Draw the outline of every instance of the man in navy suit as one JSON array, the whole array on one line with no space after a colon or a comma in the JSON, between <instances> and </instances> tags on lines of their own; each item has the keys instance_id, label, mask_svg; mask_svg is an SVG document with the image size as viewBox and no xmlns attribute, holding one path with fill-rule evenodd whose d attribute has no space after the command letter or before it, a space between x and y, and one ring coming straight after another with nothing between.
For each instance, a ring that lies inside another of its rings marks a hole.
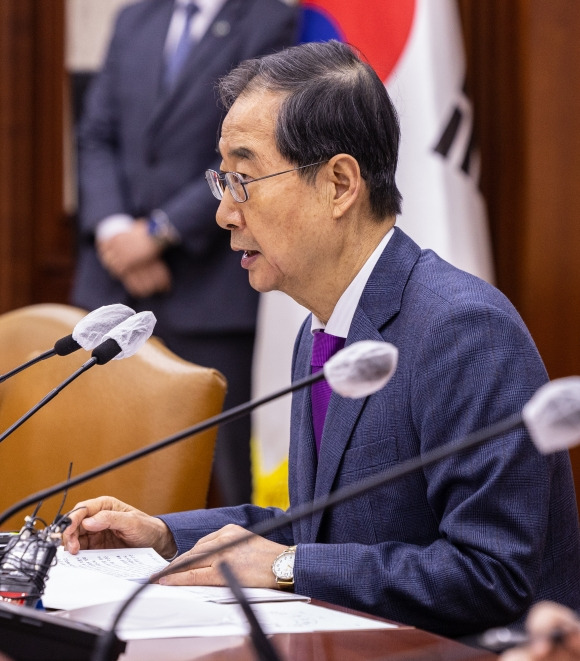
<instances>
[{"instance_id":1,"label":"man in navy suit","mask_svg":"<svg viewBox=\"0 0 580 661\"><path fill-rule=\"evenodd\" d=\"M258 295L248 284L223 232L215 224L216 201L208 190L204 175L207 165L220 163L214 146L222 113L216 100L215 82L241 60L272 52L295 42L296 9L276 0L174 0L144 0L123 9L117 19L105 64L90 88L79 133L80 232L78 262L71 302L87 309L122 301L137 310L152 310L157 318L156 332L174 352L187 360L221 370L228 380L227 408L251 399L250 380ZM221 501L225 504L247 503L252 497L249 447L250 425L248 417L225 426L219 433L215 461L215 474Z\"/></svg>"},{"instance_id":2,"label":"man in navy suit","mask_svg":"<svg viewBox=\"0 0 580 661\"><path fill-rule=\"evenodd\" d=\"M331 335L337 345L363 340L388 341L399 348L399 365L391 381L373 396L351 401L332 393L324 422L320 424L320 398L308 388L293 396L289 467L290 507L318 498L517 413L548 377L528 330L510 302L494 287L446 263L430 250L422 250L394 224L401 202L395 180L399 135L396 113L381 81L347 46L332 42L304 45L261 59L243 63L221 81L220 92L228 111L220 136L221 172L207 172L211 189L221 201L216 217L220 226L230 231L232 249L242 252L241 263L257 291L282 290L313 311L297 336L292 367L293 380L306 376ZM522 619L532 602L549 597L575 608L580 605L580 556L578 518L568 453L540 456L525 430L519 427L477 447L263 537L253 535L245 543L218 552L224 542L240 538L248 527L276 516L277 511L250 506L171 514L156 519L108 497L81 503L64 538L69 550L121 545L151 545L169 559L178 553L192 558L192 568L164 578L165 584L224 584L217 564L225 558L244 585L282 588L456 637Z\"/></svg>"}]
</instances>

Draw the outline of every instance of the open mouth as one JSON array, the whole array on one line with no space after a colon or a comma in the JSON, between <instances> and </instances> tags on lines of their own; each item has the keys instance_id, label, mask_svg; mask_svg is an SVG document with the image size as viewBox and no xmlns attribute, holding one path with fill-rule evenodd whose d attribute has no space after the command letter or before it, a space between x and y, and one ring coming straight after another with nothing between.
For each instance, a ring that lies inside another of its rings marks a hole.
<instances>
[{"instance_id":1,"label":"open mouth","mask_svg":"<svg viewBox=\"0 0 580 661\"><path fill-rule=\"evenodd\" d=\"M258 251L249 250L245 250L243 256L244 258L248 258L258 254Z\"/></svg>"}]
</instances>

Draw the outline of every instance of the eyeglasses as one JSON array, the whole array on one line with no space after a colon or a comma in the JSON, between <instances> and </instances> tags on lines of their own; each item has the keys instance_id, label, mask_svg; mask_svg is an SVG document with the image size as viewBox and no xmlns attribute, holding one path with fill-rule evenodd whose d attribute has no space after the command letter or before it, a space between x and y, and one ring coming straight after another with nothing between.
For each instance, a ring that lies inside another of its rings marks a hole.
<instances>
[{"instance_id":1,"label":"eyeglasses","mask_svg":"<svg viewBox=\"0 0 580 661\"><path fill-rule=\"evenodd\" d=\"M241 174L234 172L226 172L221 174L211 169L206 170L205 176L208 184L213 195L217 200L222 200L227 187L235 201L239 203L246 202L249 198L246 186L251 183L277 176L326 162L325 160L319 162L297 167L283 171L249 180L244 180Z\"/></svg>"}]
</instances>

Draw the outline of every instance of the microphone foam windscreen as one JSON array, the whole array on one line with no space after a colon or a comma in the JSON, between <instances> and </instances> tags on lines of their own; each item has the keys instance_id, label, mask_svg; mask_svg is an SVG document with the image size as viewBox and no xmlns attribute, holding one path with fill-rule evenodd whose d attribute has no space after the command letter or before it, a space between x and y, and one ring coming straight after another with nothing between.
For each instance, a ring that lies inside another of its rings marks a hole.
<instances>
[{"instance_id":1,"label":"microphone foam windscreen","mask_svg":"<svg viewBox=\"0 0 580 661\"><path fill-rule=\"evenodd\" d=\"M367 397L385 386L395 371L398 359L398 349L393 345L387 342L364 340L353 344L336 353L324 366L324 375L332 390L344 397L355 398Z\"/></svg>"},{"instance_id":2,"label":"microphone foam windscreen","mask_svg":"<svg viewBox=\"0 0 580 661\"><path fill-rule=\"evenodd\" d=\"M66 356L82 348L80 344L75 340L73 338L72 333L56 341L54 346L54 350L57 355L62 356Z\"/></svg>"},{"instance_id":3,"label":"microphone foam windscreen","mask_svg":"<svg viewBox=\"0 0 580 661\"><path fill-rule=\"evenodd\" d=\"M114 339L110 338L105 340L92 351L92 357L95 358L98 365L104 365L120 354L122 350L119 344Z\"/></svg>"},{"instance_id":4,"label":"microphone foam windscreen","mask_svg":"<svg viewBox=\"0 0 580 661\"><path fill-rule=\"evenodd\" d=\"M150 338L157 320L151 311L143 311L130 317L104 335L103 342L110 339L114 340L121 348L121 352L113 358L116 360L129 357L136 353L141 346Z\"/></svg>"},{"instance_id":5,"label":"microphone foam windscreen","mask_svg":"<svg viewBox=\"0 0 580 661\"><path fill-rule=\"evenodd\" d=\"M72 338L85 350L90 351L99 345L102 341L105 334L124 321L135 314L134 310L127 306L122 304L114 304L103 306L91 312L78 322L73 331Z\"/></svg>"},{"instance_id":6,"label":"microphone foam windscreen","mask_svg":"<svg viewBox=\"0 0 580 661\"><path fill-rule=\"evenodd\" d=\"M572 376L551 381L540 387L522 410L522 417L534 444L538 450L544 454L555 452L573 447L580 442L580 377Z\"/></svg>"}]
</instances>

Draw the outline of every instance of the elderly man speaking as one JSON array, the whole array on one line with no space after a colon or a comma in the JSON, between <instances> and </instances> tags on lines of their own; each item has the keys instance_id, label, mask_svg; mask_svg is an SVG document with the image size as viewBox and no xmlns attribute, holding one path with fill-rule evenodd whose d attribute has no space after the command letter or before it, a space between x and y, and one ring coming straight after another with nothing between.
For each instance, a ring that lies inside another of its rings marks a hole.
<instances>
[{"instance_id":1,"label":"elderly man speaking","mask_svg":"<svg viewBox=\"0 0 580 661\"><path fill-rule=\"evenodd\" d=\"M363 339L387 341L399 348L399 365L393 378L381 391L361 400L348 400L310 388L293 395L288 483L292 508L517 413L548 376L528 330L510 302L494 287L450 265L428 250L423 250L394 224L402 202L395 181L399 136L398 118L386 91L373 69L346 45L332 42L303 45L241 64L220 82L221 98L227 110L220 136L221 172L207 171L208 184L220 203L216 221L227 231L254 288L260 291L281 290L312 311L297 336L292 365L292 379L303 378L341 347ZM243 585L286 589L455 637L523 619L533 601L549 598L575 608L580 606L580 551L576 504L568 453L540 456L522 428L289 526L265 538L255 535L238 546L219 551L224 542L241 537L248 527L277 515L277 510L249 505L152 517L108 496L81 503L64 538L68 551L109 546L152 546L168 559L181 553L192 558L192 568L164 578L165 584L225 584L217 565L226 559Z\"/></svg>"}]
</instances>

